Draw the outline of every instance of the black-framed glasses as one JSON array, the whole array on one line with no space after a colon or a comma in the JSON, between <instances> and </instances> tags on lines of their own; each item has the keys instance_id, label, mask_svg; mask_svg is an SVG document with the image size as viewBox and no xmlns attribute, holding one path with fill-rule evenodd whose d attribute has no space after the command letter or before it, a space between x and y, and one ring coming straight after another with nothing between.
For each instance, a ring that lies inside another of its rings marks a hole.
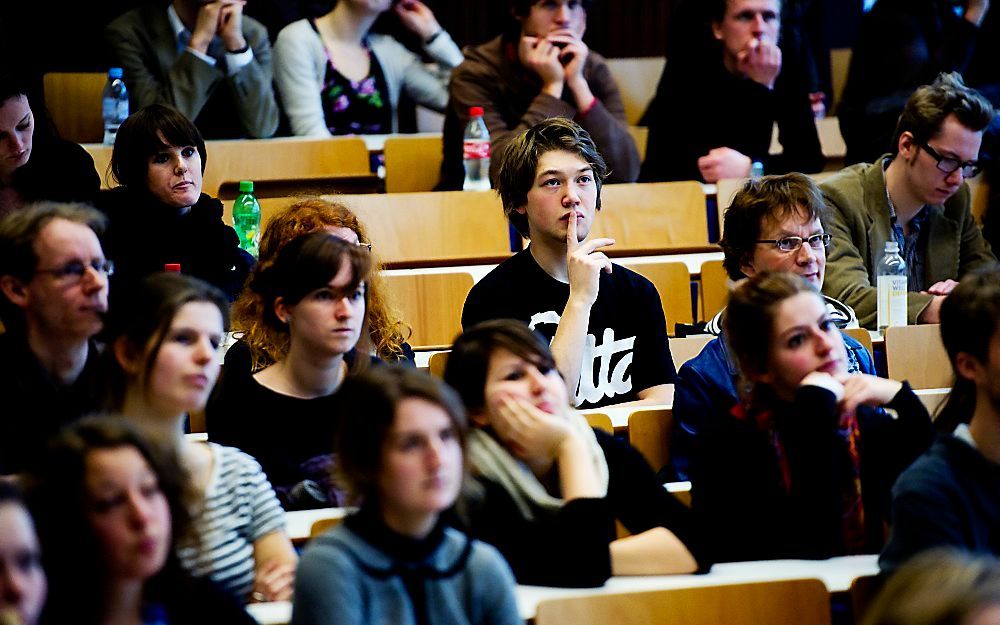
<instances>
[{"instance_id":1,"label":"black-framed glasses","mask_svg":"<svg viewBox=\"0 0 1000 625\"><path fill-rule=\"evenodd\" d=\"M59 268L49 269L36 269L35 273L49 274L53 276L58 280L65 280L71 278L75 281L81 281L88 268L105 277L113 275L114 271L114 262L110 260L95 260L86 263L81 261L72 261Z\"/></svg>"},{"instance_id":2,"label":"black-framed glasses","mask_svg":"<svg viewBox=\"0 0 1000 625\"><path fill-rule=\"evenodd\" d=\"M936 161L936 165L939 170L949 175L960 169L964 178L972 178L978 175L982 170L982 165L980 161L962 161L945 157L940 154L925 142L915 141L916 144L923 149Z\"/></svg>"},{"instance_id":3,"label":"black-framed glasses","mask_svg":"<svg viewBox=\"0 0 1000 625\"><path fill-rule=\"evenodd\" d=\"M804 242L808 244L812 249L819 250L828 247L832 239L832 235L828 233L817 233L804 238L795 236L783 237L779 239L761 240L757 240L756 243L772 244L781 251L786 252L798 251Z\"/></svg>"}]
</instances>

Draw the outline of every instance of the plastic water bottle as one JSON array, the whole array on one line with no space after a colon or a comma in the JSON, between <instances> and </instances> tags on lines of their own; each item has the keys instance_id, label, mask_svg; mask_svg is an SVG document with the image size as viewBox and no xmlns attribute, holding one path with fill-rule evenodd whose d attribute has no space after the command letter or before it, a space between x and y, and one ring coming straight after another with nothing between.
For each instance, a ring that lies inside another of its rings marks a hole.
<instances>
[{"instance_id":1,"label":"plastic water bottle","mask_svg":"<svg viewBox=\"0 0 1000 625\"><path fill-rule=\"evenodd\" d=\"M907 325L907 266L900 254L898 242L888 240L885 244L885 252L878 264L876 272L877 278L877 328L883 332L886 327Z\"/></svg>"},{"instance_id":2,"label":"plastic water bottle","mask_svg":"<svg viewBox=\"0 0 1000 625\"><path fill-rule=\"evenodd\" d=\"M253 194L254 188L254 182L244 180L239 183L239 194L236 199L233 208L233 216L234 228L239 238L240 247L255 257L258 255L258 246L260 235L260 205Z\"/></svg>"},{"instance_id":3,"label":"plastic water bottle","mask_svg":"<svg viewBox=\"0 0 1000 625\"><path fill-rule=\"evenodd\" d=\"M123 72L121 67L113 67L108 70L108 80L103 90L102 97L102 112L104 127L104 133L103 144L113 145L120 125L129 115L129 100L126 86L122 78Z\"/></svg>"},{"instance_id":4,"label":"plastic water bottle","mask_svg":"<svg viewBox=\"0 0 1000 625\"><path fill-rule=\"evenodd\" d=\"M462 190L487 190L491 188L489 176L490 164L490 139L489 132L483 119L483 107L474 106L469 109L470 120L464 134L464 158L465 178Z\"/></svg>"}]
</instances>

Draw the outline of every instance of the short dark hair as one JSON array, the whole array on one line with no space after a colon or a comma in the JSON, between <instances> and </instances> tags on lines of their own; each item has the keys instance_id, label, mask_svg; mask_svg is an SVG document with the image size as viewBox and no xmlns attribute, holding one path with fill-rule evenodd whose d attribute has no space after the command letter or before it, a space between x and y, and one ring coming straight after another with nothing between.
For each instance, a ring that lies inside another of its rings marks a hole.
<instances>
[{"instance_id":1,"label":"short dark hair","mask_svg":"<svg viewBox=\"0 0 1000 625\"><path fill-rule=\"evenodd\" d=\"M960 423L968 423L975 409L977 392L975 383L959 374L956 365L958 353L966 353L985 365L989 360L989 347L992 339L1000 329L1000 266L995 266L965 275L957 286L942 303L940 314L940 329L942 341L950 359L955 376L952 391L934 424L940 429L948 432Z\"/></svg>"},{"instance_id":2,"label":"short dark hair","mask_svg":"<svg viewBox=\"0 0 1000 625\"><path fill-rule=\"evenodd\" d=\"M115 341L123 340L134 353L141 354L143 391L149 393L150 376L160 350L175 316L186 303L201 302L214 304L219 310L223 320L223 330L228 329L228 302L224 293L214 286L194 277L172 272L159 272L146 277L121 301L116 301L107 323L109 346L104 356L107 362L108 405L120 410L129 381L125 371L117 361L113 345Z\"/></svg>"},{"instance_id":3,"label":"short dark hair","mask_svg":"<svg viewBox=\"0 0 1000 625\"><path fill-rule=\"evenodd\" d=\"M802 213L810 220L826 218L827 209L821 190L809 177L798 173L783 174L748 180L736 194L730 206L724 214L723 236L719 243L725 253L723 264L730 278L735 281L746 277L741 267L752 259L765 219L780 220Z\"/></svg>"},{"instance_id":4,"label":"short dark hair","mask_svg":"<svg viewBox=\"0 0 1000 625\"><path fill-rule=\"evenodd\" d=\"M448 357L444 373L444 381L457 391L468 411L474 415L485 408L485 388L490 359L496 349L504 349L544 369L556 369L556 364L547 343L543 337L529 328L524 322L507 319L497 319L476 324L457 337Z\"/></svg>"},{"instance_id":5,"label":"short dark hair","mask_svg":"<svg viewBox=\"0 0 1000 625\"><path fill-rule=\"evenodd\" d=\"M2 70L0 73L0 107L10 99L21 96L28 98L29 94L28 84L20 74L7 70Z\"/></svg>"},{"instance_id":6,"label":"short dark hair","mask_svg":"<svg viewBox=\"0 0 1000 625\"><path fill-rule=\"evenodd\" d=\"M289 305L296 304L312 291L327 286L340 270L343 263L348 263L351 269L351 281L344 289L345 294L354 291L362 283L367 281L372 270L371 258L368 252L327 232L321 231L301 235L288 242L277 254L270 264L256 266L247 286L261 296L263 321L267 326L279 332L287 333L290 328L275 315L274 304L280 296ZM365 292L365 319L356 349L356 353L367 355L370 351L370 341L368 319L368 288ZM356 367L363 367L367 358L360 357L355 359Z\"/></svg>"},{"instance_id":7,"label":"short dark hair","mask_svg":"<svg viewBox=\"0 0 1000 625\"><path fill-rule=\"evenodd\" d=\"M141 109L128 117L120 126L116 137L109 167L114 180L119 184L134 190L148 191L149 158L169 146L195 146L201 158L201 169L203 173L207 164L207 156L205 142L198 128L186 117L175 108L160 104L152 104ZM160 139L161 133L167 144Z\"/></svg>"},{"instance_id":8,"label":"short dark hair","mask_svg":"<svg viewBox=\"0 0 1000 625\"><path fill-rule=\"evenodd\" d=\"M940 131L945 120L949 115L954 115L963 126L974 132L983 131L990 123L993 117L994 110L990 102L974 89L967 87L958 71L939 74L932 84L919 87L909 98L898 120L892 143L892 154L897 153L900 139L904 132L910 132L917 142L925 142L932 138Z\"/></svg>"},{"instance_id":9,"label":"short dark hair","mask_svg":"<svg viewBox=\"0 0 1000 625\"><path fill-rule=\"evenodd\" d=\"M706 8L708 18L712 22L719 23L723 21L725 17L725 13L731 0L708 0ZM784 0L778 0L779 10L781 9L784 3Z\"/></svg>"},{"instance_id":10,"label":"short dark hair","mask_svg":"<svg viewBox=\"0 0 1000 625\"><path fill-rule=\"evenodd\" d=\"M466 412L458 395L441 381L414 368L396 364L386 364L347 378L338 391L338 429L335 441L335 477L353 504L378 502L378 477L383 468L384 442L395 420L398 407L403 400L411 398L421 399L441 407L446 412L459 439L464 459L465 453L467 426Z\"/></svg>"},{"instance_id":11,"label":"short dark hair","mask_svg":"<svg viewBox=\"0 0 1000 625\"><path fill-rule=\"evenodd\" d=\"M542 0L507 0L512 14L516 17L525 17L529 14L531 6L540 2ZM585 10L589 11L596 0L578 0Z\"/></svg>"},{"instance_id":12,"label":"short dark hair","mask_svg":"<svg viewBox=\"0 0 1000 625\"><path fill-rule=\"evenodd\" d=\"M188 475L172 449L160 446L144 437L121 416L87 417L67 426L50 442L44 461L26 478L29 505L37 524L44 551L45 570L49 578L50 590L46 613L60 615L51 622L98 622L108 583L100 568L104 560L100 545L88 519L86 483L87 459L93 451L134 448L151 468L167 501L171 517L171 544L164 569L149 581L154 587L166 577L181 574L175 548L179 541L188 540L191 521L187 505L190 496ZM151 593L144 591L144 596L149 597Z\"/></svg>"},{"instance_id":13,"label":"short dark hair","mask_svg":"<svg viewBox=\"0 0 1000 625\"><path fill-rule=\"evenodd\" d=\"M820 297L818 290L801 276L788 272L774 272L764 271L739 284L731 293L723 320L726 336L743 374L753 376L765 373L768 369L769 356L772 351L772 331L776 309L783 301L800 293L812 293Z\"/></svg>"},{"instance_id":14,"label":"short dark hair","mask_svg":"<svg viewBox=\"0 0 1000 625\"><path fill-rule=\"evenodd\" d=\"M603 181L608 176L608 167L588 132L573 121L562 117L551 117L517 135L501 150L497 177L497 190L501 198L505 214L510 222L521 235L526 237L530 235L526 216L517 212L518 208L524 207L527 203L527 195L534 183L539 161L542 155L551 151L562 150L572 153L588 163L593 170L597 191L597 211L601 205L600 194Z\"/></svg>"},{"instance_id":15,"label":"short dark hair","mask_svg":"<svg viewBox=\"0 0 1000 625\"><path fill-rule=\"evenodd\" d=\"M30 281L34 275L39 261L34 246L39 233L54 219L61 219L89 227L100 238L105 232L107 225L107 218L100 212L87 205L74 203L63 203L46 201L32 204L11 213L0 220L0 276L9 275L24 283ZM16 322L22 318L21 311L4 296L0 296L0 317L6 322Z\"/></svg>"}]
</instances>

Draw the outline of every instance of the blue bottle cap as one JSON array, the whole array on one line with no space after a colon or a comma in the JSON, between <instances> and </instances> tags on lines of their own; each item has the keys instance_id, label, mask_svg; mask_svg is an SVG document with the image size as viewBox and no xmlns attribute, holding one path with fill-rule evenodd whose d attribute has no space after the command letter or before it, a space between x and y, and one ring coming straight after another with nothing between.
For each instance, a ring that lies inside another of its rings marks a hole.
<instances>
[{"instance_id":1,"label":"blue bottle cap","mask_svg":"<svg viewBox=\"0 0 1000 625\"><path fill-rule=\"evenodd\" d=\"M118 79L122 78L123 74L122 68L118 67L111 67L108 72L108 76L113 79Z\"/></svg>"}]
</instances>

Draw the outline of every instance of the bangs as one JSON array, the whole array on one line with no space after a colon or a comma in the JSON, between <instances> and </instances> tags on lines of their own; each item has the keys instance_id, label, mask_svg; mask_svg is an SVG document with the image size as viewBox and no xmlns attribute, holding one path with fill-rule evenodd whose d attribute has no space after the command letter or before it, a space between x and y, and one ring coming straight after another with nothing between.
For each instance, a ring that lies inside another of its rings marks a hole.
<instances>
[{"instance_id":1,"label":"bangs","mask_svg":"<svg viewBox=\"0 0 1000 625\"><path fill-rule=\"evenodd\" d=\"M370 264L366 252L358 246L347 244L331 234L319 236L309 236L290 270L286 275L288 279L287 287L277 289L285 292L281 295L291 304L297 303L310 293L320 288L328 288L330 283L341 270L345 262L349 265L351 275L348 284L338 289L342 294L351 293L367 280Z\"/></svg>"}]
</instances>

